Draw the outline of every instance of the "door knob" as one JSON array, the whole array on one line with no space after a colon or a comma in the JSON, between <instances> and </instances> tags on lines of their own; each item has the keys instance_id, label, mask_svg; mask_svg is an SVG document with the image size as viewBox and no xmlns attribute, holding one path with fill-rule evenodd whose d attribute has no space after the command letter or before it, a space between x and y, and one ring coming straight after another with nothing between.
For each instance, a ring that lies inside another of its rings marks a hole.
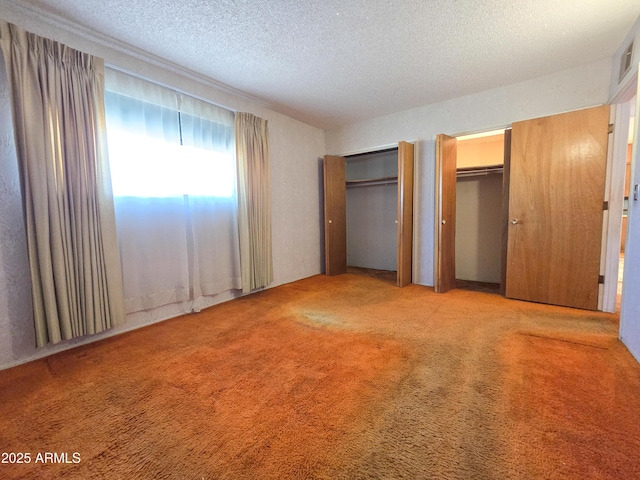
<instances>
[{"instance_id":1,"label":"door knob","mask_svg":"<svg viewBox=\"0 0 640 480\"><path fill-rule=\"evenodd\" d=\"M519 220L516 218L515 218L511 220L511 222L514 226L515 225L519 223Z\"/></svg>"},{"instance_id":2,"label":"door knob","mask_svg":"<svg viewBox=\"0 0 640 480\"><path fill-rule=\"evenodd\" d=\"M329 220L328 223L331 224L332 222L332 220Z\"/></svg>"},{"instance_id":3,"label":"door knob","mask_svg":"<svg viewBox=\"0 0 640 480\"><path fill-rule=\"evenodd\" d=\"M441 222L442 225L445 225L446 224L446 220L443 219Z\"/></svg>"}]
</instances>

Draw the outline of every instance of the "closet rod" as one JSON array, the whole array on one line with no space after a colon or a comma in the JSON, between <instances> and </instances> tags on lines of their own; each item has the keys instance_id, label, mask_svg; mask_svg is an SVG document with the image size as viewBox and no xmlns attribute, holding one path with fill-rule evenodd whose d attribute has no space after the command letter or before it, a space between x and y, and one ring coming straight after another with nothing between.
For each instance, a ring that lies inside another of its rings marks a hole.
<instances>
[{"instance_id":1,"label":"closet rod","mask_svg":"<svg viewBox=\"0 0 640 480\"><path fill-rule=\"evenodd\" d=\"M503 165L492 165L490 166L458 168L456 174L458 178L464 177L481 176L486 176L490 174L503 174Z\"/></svg>"},{"instance_id":2,"label":"closet rod","mask_svg":"<svg viewBox=\"0 0 640 480\"><path fill-rule=\"evenodd\" d=\"M349 188L353 187L372 186L382 185L397 184L398 182L398 177L395 176L391 177L386 177L370 179L354 180L350 180L346 182L346 187Z\"/></svg>"}]
</instances>

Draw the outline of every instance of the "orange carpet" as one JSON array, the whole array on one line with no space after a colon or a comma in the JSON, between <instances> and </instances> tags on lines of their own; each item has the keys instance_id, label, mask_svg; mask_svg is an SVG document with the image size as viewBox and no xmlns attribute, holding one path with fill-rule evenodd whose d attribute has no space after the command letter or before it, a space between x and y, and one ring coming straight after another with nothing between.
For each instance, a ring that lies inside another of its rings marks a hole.
<instances>
[{"instance_id":1,"label":"orange carpet","mask_svg":"<svg viewBox=\"0 0 640 480\"><path fill-rule=\"evenodd\" d=\"M0 479L159 479L380 478L435 479L640 478L640 367L617 339L617 316L508 300L497 295L459 290L437 296L428 288L413 285L400 290L379 277L349 274L336 277L318 276L258 293L218 306L0 372L0 445L4 461L18 460L7 453L29 453L29 463L0 463Z\"/></svg>"}]
</instances>

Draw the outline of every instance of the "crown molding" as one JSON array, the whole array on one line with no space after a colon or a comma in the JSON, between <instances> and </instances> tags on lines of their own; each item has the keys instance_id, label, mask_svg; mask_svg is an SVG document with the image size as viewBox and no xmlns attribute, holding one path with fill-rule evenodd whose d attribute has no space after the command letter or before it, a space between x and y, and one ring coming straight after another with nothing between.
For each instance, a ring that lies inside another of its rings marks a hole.
<instances>
[{"instance_id":1,"label":"crown molding","mask_svg":"<svg viewBox=\"0 0 640 480\"><path fill-rule=\"evenodd\" d=\"M2 0L11 8L28 17L34 18L43 23L107 48L187 78L209 87L257 104L262 107L277 111L275 106L249 94L207 76L186 68L112 37L90 29L86 27L32 5L25 4L20 0ZM122 68L116 65L112 65L106 64L122 71Z\"/></svg>"}]
</instances>

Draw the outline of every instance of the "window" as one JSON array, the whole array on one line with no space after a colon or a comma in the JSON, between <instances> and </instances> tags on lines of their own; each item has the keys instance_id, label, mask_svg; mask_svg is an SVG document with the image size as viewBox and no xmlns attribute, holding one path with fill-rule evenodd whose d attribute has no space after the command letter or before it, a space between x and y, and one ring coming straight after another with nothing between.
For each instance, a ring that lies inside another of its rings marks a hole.
<instances>
[{"instance_id":1,"label":"window","mask_svg":"<svg viewBox=\"0 0 640 480\"><path fill-rule=\"evenodd\" d=\"M173 107L160 106L108 90L105 98L108 123L108 139L114 196L153 197L173 197L186 195L224 197L230 198L234 193L235 171L231 148L232 126L218 119L212 120L179 111L180 103L186 103L181 96L169 97L170 103L175 103Z\"/></svg>"},{"instance_id":2,"label":"window","mask_svg":"<svg viewBox=\"0 0 640 480\"><path fill-rule=\"evenodd\" d=\"M120 130L109 130L109 150L112 158L111 167L114 196L155 197L180 197L184 195L222 197L231 197L234 190L234 174L231 154L211 151L200 148L172 144L161 140L144 138L139 135Z\"/></svg>"},{"instance_id":3,"label":"window","mask_svg":"<svg viewBox=\"0 0 640 480\"><path fill-rule=\"evenodd\" d=\"M152 309L166 304L183 302L185 312L196 307L201 297L240 287L235 163L233 130L234 114L203 101L117 71L107 70L105 100L109 156L119 241L122 257L126 307L128 312Z\"/></svg>"}]
</instances>

